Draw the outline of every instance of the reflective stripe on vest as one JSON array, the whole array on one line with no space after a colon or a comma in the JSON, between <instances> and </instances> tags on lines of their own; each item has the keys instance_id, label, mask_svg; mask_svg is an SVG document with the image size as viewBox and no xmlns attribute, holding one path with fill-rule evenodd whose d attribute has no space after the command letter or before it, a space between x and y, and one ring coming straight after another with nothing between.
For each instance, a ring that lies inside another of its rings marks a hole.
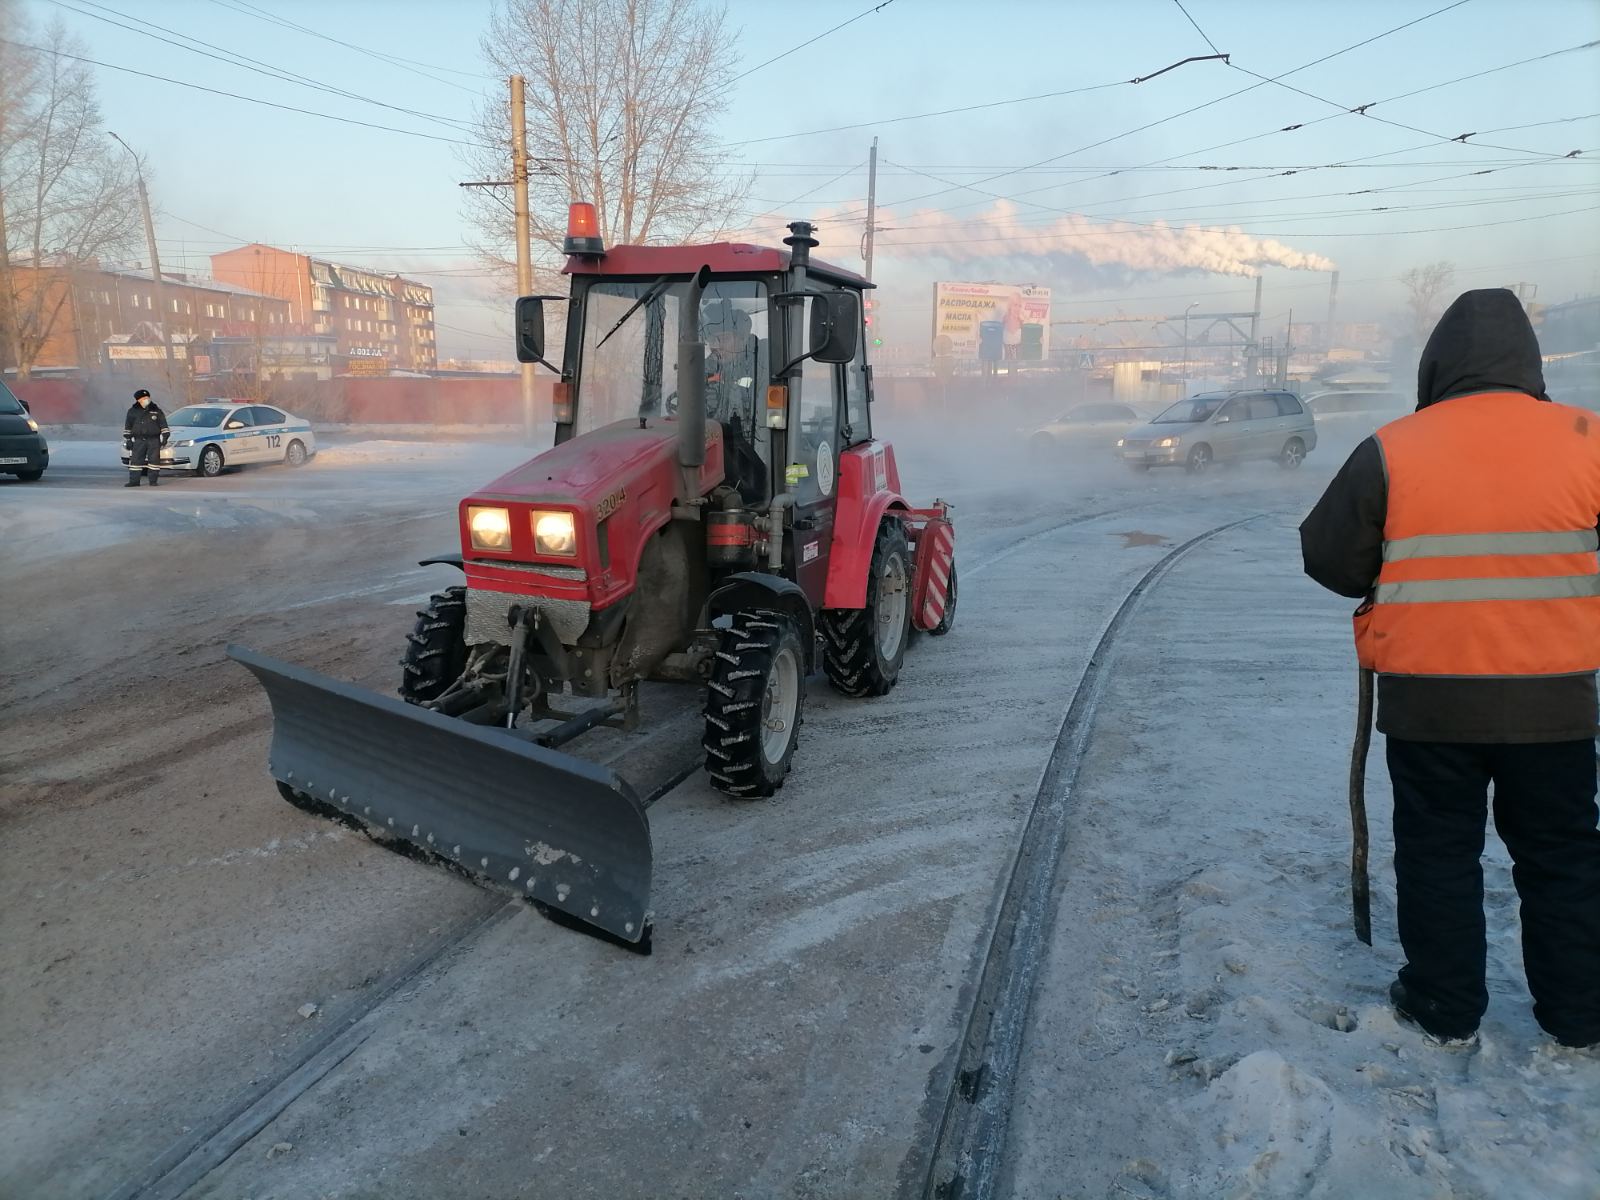
<instances>
[{"instance_id":1,"label":"reflective stripe on vest","mask_svg":"<svg viewBox=\"0 0 1600 1200\"><path fill-rule=\"evenodd\" d=\"M1582 553L1600 549L1600 533L1591 528L1567 533L1520 533L1423 535L1384 542L1383 562L1401 561L1415 558Z\"/></svg>"},{"instance_id":2,"label":"reflective stripe on vest","mask_svg":"<svg viewBox=\"0 0 1600 1200\"><path fill-rule=\"evenodd\" d=\"M1520 393L1484 393L1447 399L1378 430L1389 485L1381 569L1371 600L1355 617L1356 642L1362 664L1385 674L1448 677L1521 677L1585 673L1600 668L1600 452L1600 420L1593 413L1536 400Z\"/></svg>"}]
</instances>

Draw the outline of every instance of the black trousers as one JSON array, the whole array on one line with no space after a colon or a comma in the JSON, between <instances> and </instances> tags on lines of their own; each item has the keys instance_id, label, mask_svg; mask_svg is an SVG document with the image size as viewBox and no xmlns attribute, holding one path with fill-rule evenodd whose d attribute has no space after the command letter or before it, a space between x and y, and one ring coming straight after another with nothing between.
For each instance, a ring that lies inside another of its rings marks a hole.
<instances>
[{"instance_id":1,"label":"black trousers","mask_svg":"<svg viewBox=\"0 0 1600 1200\"><path fill-rule=\"evenodd\" d=\"M1394 825L1399 935L1407 960L1399 975L1406 988L1437 1014L1439 1024L1466 1033L1476 1028L1488 1005L1482 869L1488 789L1492 781L1494 826L1513 857L1513 879L1520 898L1524 964L1538 1024L1558 1039L1575 1045L1600 1041L1600 817L1596 804L1596 748L1593 740L1537 744L1449 744L1388 739L1387 758L1394 789Z\"/></svg>"},{"instance_id":2,"label":"black trousers","mask_svg":"<svg viewBox=\"0 0 1600 1200\"><path fill-rule=\"evenodd\" d=\"M129 463L129 471L137 473L142 467L147 474L153 475L159 470L161 443L160 437L135 436L132 440L132 445Z\"/></svg>"}]
</instances>

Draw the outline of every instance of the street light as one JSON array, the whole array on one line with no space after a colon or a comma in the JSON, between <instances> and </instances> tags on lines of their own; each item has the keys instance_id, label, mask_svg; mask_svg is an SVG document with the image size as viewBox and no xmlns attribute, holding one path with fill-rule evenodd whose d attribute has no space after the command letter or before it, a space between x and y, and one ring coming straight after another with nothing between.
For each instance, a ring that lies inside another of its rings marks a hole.
<instances>
[{"instance_id":1,"label":"street light","mask_svg":"<svg viewBox=\"0 0 1600 1200\"><path fill-rule=\"evenodd\" d=\"M1183 358L1181 375L1182 383L1182 391L1187 395L1189 336L1188 332L1189 322L1189 315L1193 308L1198 306L1198 301L1189 304L1184 313L1183 342Z\"/></svg>"},{"instance_id":2,"label":"street light","mask_svg":"<svg viewBox=\"0 0 1600 1200\"><path fill-rule=\"evenodd\" d=\"M166 371L166 381L169 404L172 399L173 385L173 354L169 322L171 317L165 294L164 280L161 272L151 210L140 158L120 136L108 130L108 135L116 141L129 153L134 162L152 275L154 296L162 314L161 329Z\"/></svg>"}]
</instances>

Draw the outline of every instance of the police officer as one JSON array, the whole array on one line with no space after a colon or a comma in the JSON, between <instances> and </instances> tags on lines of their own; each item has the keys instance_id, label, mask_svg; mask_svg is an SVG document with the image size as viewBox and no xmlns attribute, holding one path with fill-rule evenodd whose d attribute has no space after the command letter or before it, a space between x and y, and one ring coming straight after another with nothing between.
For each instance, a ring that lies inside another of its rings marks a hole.
<instances>
[{"instance_id":1,"label":"police officer","mask_svg":"<svg viewBox=\"0 0 1600 1200\"><path fill-rule=\"evenodd\" d=\"M148 476L151 486L158 486L161 449L168 441L170 433L165 414L153 400L148 389L138 389L134 395L134 402L130 407L125 418L124 445L130 451L128 487L139 487L142 472Z\"/></svg>"},{"instance_id":2,"label":"police officer","mask_svg":"<svg viewBox=\"0 0 1600 1200\"><path fill-rule=\"evenodd\" d=\"M1385 426L1354 452L1301 528L1305 570L1335 593L1363 600L1354 620L1360 666L1378 674L1378 729L1385 734L1393 792L1398 927L1406 960L1389 994L1397 1013L1440 1041L1472 1040L1488 1004L1482 865L1490 785L1494 824L1513 858L1526 972L1537 1022L1558 1042L1576 1047L1600 1044L1600 839L1596 802L1597 669L1600 665L1600 419L1592 412L1552 403L1545 394L1539 345L1518 297L1504 288L1465 292L1444 313L1421 355L1417 412Z\"/></svg>"}]
</instances>

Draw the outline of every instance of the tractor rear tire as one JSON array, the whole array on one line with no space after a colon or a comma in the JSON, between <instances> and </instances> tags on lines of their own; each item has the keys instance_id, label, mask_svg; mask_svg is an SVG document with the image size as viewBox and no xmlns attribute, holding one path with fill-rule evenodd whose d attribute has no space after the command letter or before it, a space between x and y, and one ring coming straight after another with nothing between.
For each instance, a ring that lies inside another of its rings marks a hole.
<instances>
[{"instance_id":1,"label":"tractor rear tire","mask_svg":"<svg viewBox=\"0 0 1600 1200\"><path fill-rule=\"evenodd\" d=\"M739 799L769 798L782 785L790 769L803 715L807 656L795 620L787 614L765 610L736 612L727 628L721 629L705 699L705 764L714 788Z\"/></svg>"},{"instance_id":2,"label":"tractor rear tire","mask_svg":"<svg viewBox=\"0 0 1600 1200\"><path fill-rule=\"evenodd\" d=\"M831 685L842 694L857 698L887 695L897 683L911 629L911 562L906 534L899 523L889 519L879 528L868 576L865 607L858 609L829 609L822 612L819 624L823 635L825 671Z\"/></svg>"},{"instance_id":3,"label":"tractor rear tire","mask_svg":"<svg viewBox=\"0 0 1600 1200\"><path fill-rule=\"evenodd\" d=\"M437 698L461 676L466 664L465 622L466 614L465 586L455 586L431 597L426 608L418 611L414 631L408 635L405 653L400 663L403 669L399 696L408 703L420 705Z\"/></svg>"}]
</instances>

